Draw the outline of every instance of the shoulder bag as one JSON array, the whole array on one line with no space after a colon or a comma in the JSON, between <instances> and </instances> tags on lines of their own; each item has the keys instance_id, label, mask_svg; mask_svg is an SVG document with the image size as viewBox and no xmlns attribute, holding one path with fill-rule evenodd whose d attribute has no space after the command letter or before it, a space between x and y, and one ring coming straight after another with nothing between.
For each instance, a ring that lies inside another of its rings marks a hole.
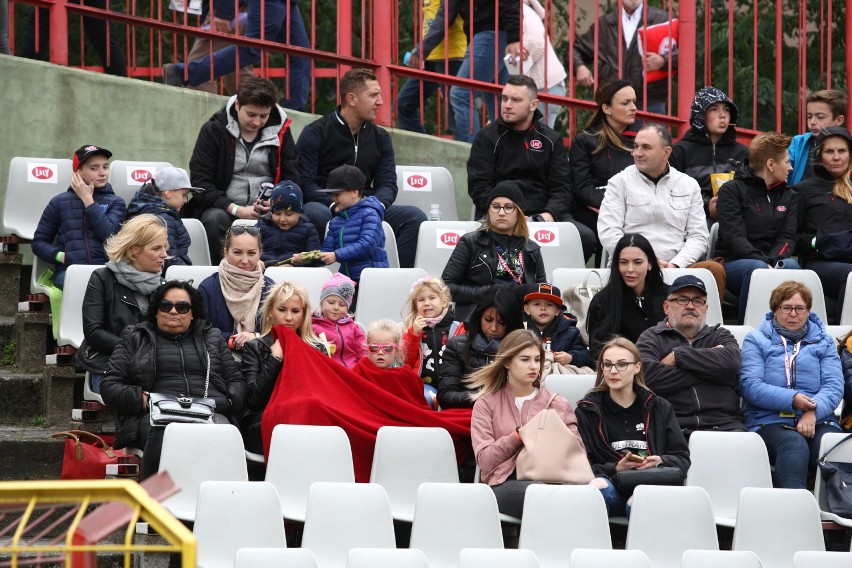
<instances>
[{"instance_id":1,"label":"shoulder bag","mask_svg":"<svg viewBox=\"0 0 852 568\"><path fill-rule=\"evenodd\" d=\"M150 426L165 426L170 423L191 423L214 424L215 402L212 398L207 398L210 378L210 358L208 352L204 394L202 398L152 392L149 394Z\"/></svg>"},{"instance_id":2,"label":"shoulder bag","mask_svg":"<svg viewBox=\"0 0 852 568\"><path fill-rule=\"evenodd\" d=\"M566 310L577 319L576 327L579 331L586 345L590 342L586 326L591 300L603 288L603 280L601 274L596 270L592 270L586 276L582 284L577 284L566 289L563 293L563 299L566 304ZM594 274L598 280L598 284L590 284L590 279Z\"/></svg>"},{"instance_id":3,"label":"shoulder bag","mask_svg":"<svg viewBox=\"0 0 852 568\"><path fill-rule=\"evenodd\" d=\"M818 461L824 486L825 499L828 511L841 517L852 519L852 463L827 461L826 457L836 448L852 439L852 433L833 446L820 457Z\"/></svg>"},{"instance_id":4,"label":"shoulder bag","mask_svg":"<svg viewBox=\"0 0 852 568\"><path fill-rule=\"evenodd\" d=\"M106 465L118 463L118 457L124 455L124 450L114 450L106 440L90 432L78 430L53 433L51 438L64 438L64 451L60 479L66 480L73 479L104 479L106 474Z\"/></svg>"},{"instance_id":5,"label":"shoulder bag","mask_svg":"<svg viewBox=\"0 0 852 568\"><path fill-rule=\"evenodd\" d=\"M516 479L521 480L530 480L551 483L585 484L591 481L594 477L586 452L555 410L549 406L557 395L553 393L544 409L518 430L524 445L518 456L516 464Z\"/></svg>"}]
</instances>

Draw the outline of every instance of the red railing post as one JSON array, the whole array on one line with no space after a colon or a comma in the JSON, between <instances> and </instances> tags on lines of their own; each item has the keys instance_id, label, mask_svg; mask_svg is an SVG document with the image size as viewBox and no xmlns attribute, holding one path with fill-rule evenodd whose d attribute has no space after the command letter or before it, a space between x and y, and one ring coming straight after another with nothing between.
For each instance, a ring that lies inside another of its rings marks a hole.
<instances>
[{"instance_id":1,"label":"red railing post","mask_svg":"<svg viewBox=\"0 0 852 568\"><path fill-rule=\"evenodd\" d=\"M849 40L852 35L852 0L846 0L846 10L845 14L846 20L846 36L847 40L845 45L846 59L845 63L846 67L846 92L849 93L852 86L852 44ZM852 100L848 101L847 117L852 117Z\"/></svg>"},{"instance_id":2,"label":"red railing post","mask_svg":"<svg viewBox=\"0 0 852 568\"><path fill-rule=\"evenodd\" d=\"M371 29L373 50L373 60L377 65L376 72L378 81L382 91L383 105L379 107L376 119L377 123L384 126L391 126L391 110L392 104L391 73L388 66L392 64L393 44L396 35L388 32L388 22L383 15L395 13L393 0L374 0L373 4Z\"/></svg>"},{"instance_id":3,"label":"red railing post","mask_svg":"<svg viewBox=\"0 0 852 568\"><path fill-rule=\"evenodd\" d=\"M679 6L680 10L679 17L678 66L678 97L677 116L684 121L688 129L692 101L695 95L696 65L696 43L697 39L696 24L697 17L696 0L682 0ZM705 46L706 51L711 48L708 40Z\"/></svg>"},{"instance_id":4,"label":"red railing post","mask_svg":"<svg viewBox=\"0 0 852 568\"><path fill-rule=\"evenodd\" d=\"M355 0L342 0L337 3L337 53L341 55L352 56L352 2ZM338 82L350 67L341 65L338 65ZM312 23L312 28L316 29L316 23ZM339 94L337 92L338 102L342 102L339 98Z\"/></svg>"},{"instance_id":5,"label":"red railing post","mask_svg":"<svg viewBox=\"0 0 852 568\"><path fill-rule=\"evenodd\" d=\"M51 63L68 66L68 14L66 6L66 0L55 0L50 9L50 40L49 57Z\"/></svg>"}]
</instances>

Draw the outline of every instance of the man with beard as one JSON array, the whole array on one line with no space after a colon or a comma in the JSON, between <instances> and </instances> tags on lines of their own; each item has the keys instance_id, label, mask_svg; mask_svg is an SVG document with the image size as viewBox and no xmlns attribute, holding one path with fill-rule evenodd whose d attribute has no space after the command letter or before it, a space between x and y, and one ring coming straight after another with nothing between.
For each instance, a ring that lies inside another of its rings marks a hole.
<instances>
[{"instance_id":1,"label":"man with beard","mask_svg":"<svg viewBox=\"0 0 852 568\"><path fill-rule=\"evenodd\" d=\"M723 327L706 325L707 295L705 283L694 275L678 277L670 287L664 308L667 317L656 326L643 332L636 343L642 357L646 384L653 392L669 401L674 408L679 424L687 436L696 430L744 431L744 427L737 389L741 355L737 341L729 331Z\"/></svg>"}]
</instances>

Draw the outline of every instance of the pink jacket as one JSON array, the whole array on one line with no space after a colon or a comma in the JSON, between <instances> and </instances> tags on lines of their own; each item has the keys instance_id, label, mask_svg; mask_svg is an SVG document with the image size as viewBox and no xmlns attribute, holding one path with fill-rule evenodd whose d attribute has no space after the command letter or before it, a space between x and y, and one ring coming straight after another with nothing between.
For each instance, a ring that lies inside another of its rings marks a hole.
<instances>
[{"instance_id":1,"label":"pink jacket","mask_svg":"<svg viewBox=\"0 0 852 568\"><path fill-rule=\"evenodd\" d=\"M471 425L471 435L476 461L480 468L481 481L490 485L496 485L504 482L514 470L518 454L523 445L515 433L517 427L525 424L543 410L552 393L542 388L532 400L524 402L520 414L515 403L515 395L512 387L507 384L502 390L482 396L476 401L473 409ZM583 447L583 442L578 431L575 414L569 402L561 396L556 396L550 407L556 411Z\"/></svg>"},{"instance_id":2,"label":"pink jacket","mask_svg":"<svg viewBox=\"0 0 852 568\"><path fill-rule=\"evenodd\" d=\"M352 319L342 324L336 322L320 316L314 315L312 319L312 327L315 334L325 333L327 341L334 344L334 353L330 356L348 368L353 368L359 360L367 354L365 333L362 327Z\"/></svg>"},{"instance_id":3,"label":"pink jacket","mask_svg":"<svg viewBox=\"0 0 852 568\"><path fill-rule=\"evenodd\" d=\"M539 91L545 91L559 84L563 84L567 76L565 69L556 52L544 26L545 10L538 0L524 0L524 18L523 43L533 63L527 74L534 80Z\"/></svg>"}]
</instances>

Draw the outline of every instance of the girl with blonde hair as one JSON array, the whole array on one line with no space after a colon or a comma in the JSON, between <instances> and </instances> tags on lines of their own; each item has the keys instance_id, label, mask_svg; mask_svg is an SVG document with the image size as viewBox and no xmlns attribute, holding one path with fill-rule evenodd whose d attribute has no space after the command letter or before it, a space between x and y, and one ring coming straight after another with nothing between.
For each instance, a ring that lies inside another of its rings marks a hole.
<instances>
[{"instance_id":1,"label":"girl with blonde hair","mask_svg":"<svg viewBox=\"0 0 852 568\"><path fill-rule=\"evenodd\" d=\"M403 325L402 349L405 355L405 364L419 374L427 388L436 389L440 381L440 368L443 352L449 339L453 334L457 326L453 326L454 314L451 308L451 297L449 288L439 277L429 276L416 280L403 309Z\"/></svg>"}]
</instances>

